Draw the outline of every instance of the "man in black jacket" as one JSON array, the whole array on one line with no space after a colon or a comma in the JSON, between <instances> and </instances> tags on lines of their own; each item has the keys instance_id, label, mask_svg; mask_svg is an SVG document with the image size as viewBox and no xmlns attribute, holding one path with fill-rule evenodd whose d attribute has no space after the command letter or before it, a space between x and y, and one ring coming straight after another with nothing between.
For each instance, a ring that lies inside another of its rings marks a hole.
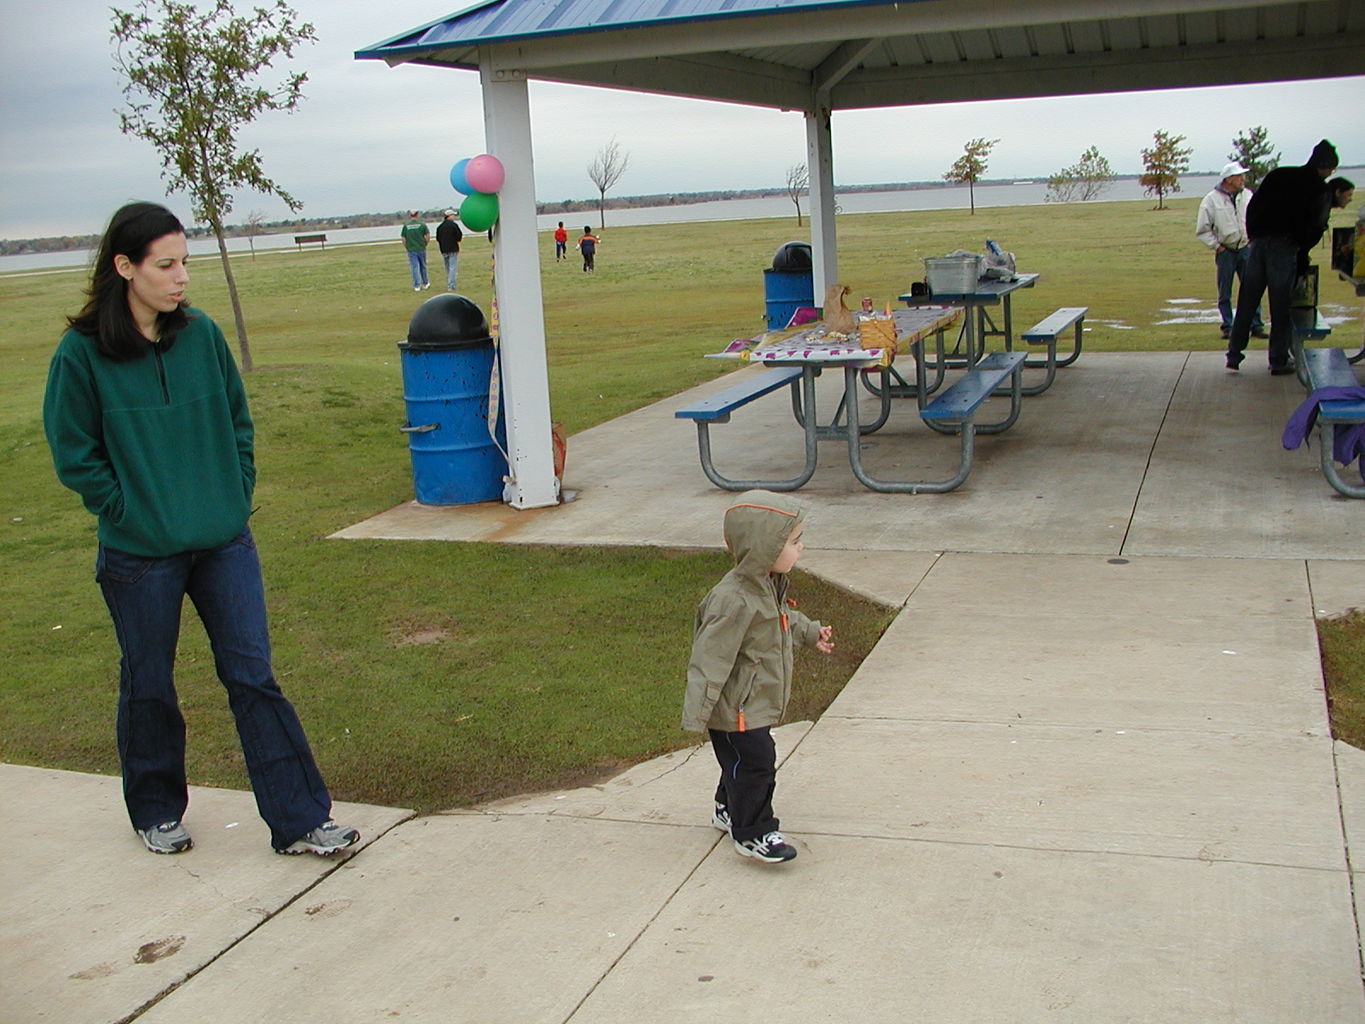
<instances>
[{"instance_id":1,"label":"man in black jacket","mask_svg":"<svg viewBox=\"0 0 1365 1024\"><path fill-rule=\"evenodd\" d=\"M1276 168L1263 180L1247 207L1247 230L1250 241L1246 267L1243 272L1236 311L1228 344L1226 366L1235 371L1242 362L1256 308L1263 294L1268 292L1271 320L1269 344L1269 367L1273 376L1295 372L1291 357L1292 343L1291 296L1296 277L1307 270L1309 250L1319 241L1327 227L1331 198L1324 182L1338 166L1338 154L1330 142L1322 139L1314 149L1307 165Z\"/></svg>"},{"instance_id":2,"label":"man in black jacket","mask_svg":"<svg viewBox=\"0 0 1365 1024\"><path fill-rule=\"evenodd\" d=\"M445 267L448 291L456 290L458 255L463 234L455 219L456 211L452 209L445 209L443 222L437 228L436 237Z\"/></svg>"}]
</instances>

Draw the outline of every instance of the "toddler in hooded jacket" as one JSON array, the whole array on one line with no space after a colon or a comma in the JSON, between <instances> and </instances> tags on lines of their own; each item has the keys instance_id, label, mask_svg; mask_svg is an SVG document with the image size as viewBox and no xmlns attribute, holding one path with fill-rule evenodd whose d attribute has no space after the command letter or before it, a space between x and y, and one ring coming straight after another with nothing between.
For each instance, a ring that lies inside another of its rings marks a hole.
<instances>
[{"instance_id":1,"label":"toddler in hooded jacket","mask_svg":"<svg viewBox=\"0 0 1365 1024\"><path fill-rule=\"evenodd\" d=\"M805 509L799 502L773 492L753 491L743 493L724 515L724 542L735 564L697 606L682 720L683 729L708 732L722 773L715 794L713 825L731 835L737 853L773 864L793 859L797 852L782 836L772 805L776 773L776 753L771 731L783 718L791 693L793 648L798 644L812 646L826 655L833 650L832 628L805 616L787 598L788 574L802 554Z\"/></svg>"}]
</instances>

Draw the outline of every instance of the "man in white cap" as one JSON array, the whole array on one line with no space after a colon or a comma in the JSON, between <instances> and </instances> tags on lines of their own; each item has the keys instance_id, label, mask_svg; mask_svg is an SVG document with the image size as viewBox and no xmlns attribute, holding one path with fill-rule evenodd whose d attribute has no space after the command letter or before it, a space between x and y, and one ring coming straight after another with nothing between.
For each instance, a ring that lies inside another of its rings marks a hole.
<instances>
[{"instance_id":1,"label":"man in white cap","mask_svg":"<svg viewBox=\"0 0 1365 1024\"><path fill-rule=\"evenodd\" d=\"M1240 282L1245 266L1249 239L1246 226L1246 211L1253 192L1244 187L1246 168L1237 162L1230 162L1222 170L1219 183L1202 200L1198 210L1195 232L1196 238L1214 252L1216 273L1217 305L1221 321L1221 334L1224 339L1229 337L1233 320L1232 290L1234 274ZM1258 303L1250 331L1254 337L1263 338L1267 337Z\"/></svg>"}]
</instances>

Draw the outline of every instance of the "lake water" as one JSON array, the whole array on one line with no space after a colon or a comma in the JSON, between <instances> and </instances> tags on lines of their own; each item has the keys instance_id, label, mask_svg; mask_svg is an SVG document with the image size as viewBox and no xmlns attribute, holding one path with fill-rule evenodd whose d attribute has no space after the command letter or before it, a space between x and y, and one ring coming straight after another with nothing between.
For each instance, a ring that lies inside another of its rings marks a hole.
<instances>
[{"instance_id":1,"label":"lake water","mask_svg":"<svg viewBox=\"0 0 1365 1024\"><path fill-rule=\"evenodd\" d=\"M793 219L793 237L806 237L807 231L794 226L795 206L787 196L769 197L607 210L608 229L615 227L706 221L780 218ZM840 194L837 198L840 213L863 213L968 208L968 187L943 185L907 190ZM1043 204L1048 190L1044 180L975 186L975 206L982 208ZM0 256L0 272L30 271L86 267L90 258L90 250L76 250L65 252ZM399 225L327 230L328 244L398 244ZM584 224L597 224L596 210L539 215L538 227L550 231L560 219L574 233ZM1121 179L1102 195L1102 201L1148 201L1136 179ZM1180 197L1202 196L1218 182L1215 175L1189 175L1182 177ZM254 240L254 249L262 252L294 247L292 232L258 236ZM215 239L192 239L189 244L191 256L217 256ZM246 238L227 239L228 251L235 253L250 252L253 243ZM1365 168L1344 168L1337 173L1365 185ZM802 202L803 218L809 215L808 202ZM312 233L320 229L306 228L296 233Z\"/></svg>"}]
</instances>

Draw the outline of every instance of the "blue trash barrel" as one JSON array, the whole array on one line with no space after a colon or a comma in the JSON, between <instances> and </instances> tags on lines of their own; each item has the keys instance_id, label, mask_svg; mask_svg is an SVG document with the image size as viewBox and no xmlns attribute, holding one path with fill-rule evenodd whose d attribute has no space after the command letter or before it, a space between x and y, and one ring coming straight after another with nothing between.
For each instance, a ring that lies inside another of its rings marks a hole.
<instances>
[{"instance_id":1,"label":"blue trash barrel","mask_svg":"<svg viewBox=\"0 0 1365 1024\"><path fill-rule=\"evenodd\" d=\"M809 243L794 241L779 246L774 256L771 269L764 270L764 282L767 330L779 329L786 326L797 309L803 306L815 307L811 250Z\"/></svg>"},{"instance_id":2,"label":"blue trash barrel","mask_svg":"<svg viewBox=\"0 0 1365 1024\"><path fill-rule=\"evenodd\" d=\"M496 422L497 445L488 432L489 389L495 351L484 314L470 299L454 293L429 298L412 317L407 340L398 343L405 405L408 421L400 430L407 433L417 502L434 505L456 505L501 499L508 467L499 445L505 450L505 424L501 408Z\"/></svg>"}]
</instances>

